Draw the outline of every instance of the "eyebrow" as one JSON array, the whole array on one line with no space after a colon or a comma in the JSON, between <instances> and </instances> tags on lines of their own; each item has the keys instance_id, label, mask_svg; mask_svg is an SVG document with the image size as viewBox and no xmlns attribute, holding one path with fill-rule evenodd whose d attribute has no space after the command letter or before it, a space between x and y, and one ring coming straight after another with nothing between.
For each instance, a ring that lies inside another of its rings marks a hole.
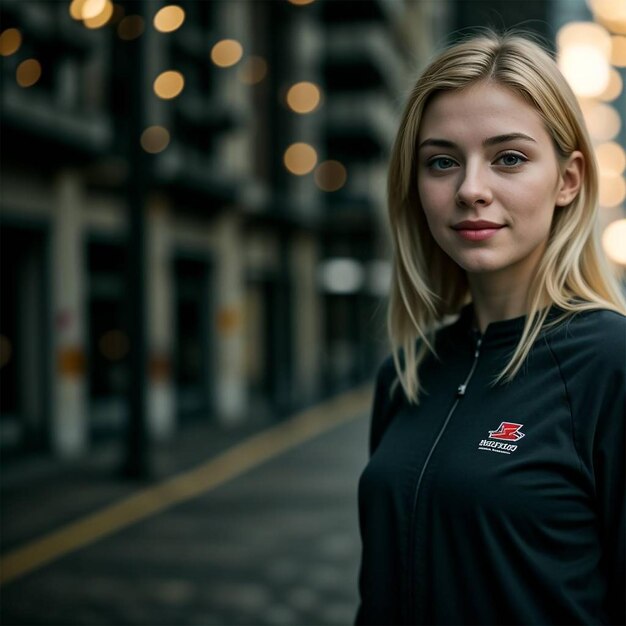
<instances>
[{"instance_id":1,"label":"eyebrow","mask_svg":"<svg viewBox=\"0 0 626 626\"><path fill-rule=\"evenodd\" d=\"M529 136L523 133L515 132L491 137L484 140L482 145L486 147L514 140L524 140L536 143L536 140ZM455 143L445 139L433 138L425 139L418 147L418 151L424 147L431 146L449 148L455 148L459 147Z\"/></svg>"}]
</instances>

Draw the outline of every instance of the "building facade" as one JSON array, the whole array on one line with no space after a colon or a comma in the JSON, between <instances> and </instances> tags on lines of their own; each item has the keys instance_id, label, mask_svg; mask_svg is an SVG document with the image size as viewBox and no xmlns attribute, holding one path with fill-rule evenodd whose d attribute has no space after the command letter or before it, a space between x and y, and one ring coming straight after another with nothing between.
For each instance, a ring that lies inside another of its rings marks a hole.
<instances>
[{"instance_id":1,"label":"building facade","mask_svg":"<svg viewBox=\"0 0 626 626\"><path fill-rule=\"evenodd\" d=\"M0 403L0 441L5 458L31 450L47 450L64 457L80 456L102 437L121 437L132 418L127 397L134 379L130 359L133 289L145 294L146 430L152 438L167 439L189 419L206 419L228 424L256 418L274 419L368 378L386 349L381 297L388 272L384 232L385 164L408 76L433 44L433 33L445 31L445 19L431 7L392 2L178 2L185 19L177 26L175 13L159 25L157 15L169 4L157 1L117 3L105 23L97 26L98 16L81 13L83 2L7 1L2 3L2 185L0 221L2 280L2 391ZM143 281L132 282L130 268L138 246L142 249ZM131 232L132 211L142 212L141 241ZM17 43L11 47L8 35L17 32Z\"/></svg>"}]
</instances>

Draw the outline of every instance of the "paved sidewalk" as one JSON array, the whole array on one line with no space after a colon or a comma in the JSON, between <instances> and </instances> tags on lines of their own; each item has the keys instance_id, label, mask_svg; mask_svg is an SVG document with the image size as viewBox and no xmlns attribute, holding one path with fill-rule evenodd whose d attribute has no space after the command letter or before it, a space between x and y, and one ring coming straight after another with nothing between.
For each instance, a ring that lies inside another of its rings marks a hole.
<instances>
[{"instance_id":1,"label":"paved sidewalk","mask_svg":"<svg viewBox=\"0 0 626 626\"><path fill-rule=\"evenodd\" d=\"M357 480L366 459L367 421L365 414L301 444L221 486L106 537L0 588L3 624L313 624L350 624L355 614L359 547L356 505ZM119 450L109 449L96 454L86 463L19 473L10 472L2 480L2 552L137 490L142 485L118 480ZM155 451L155 480L194 466L260 429L260 425L246 427L248 431L221 431L207 426L187 430L172 444Z\"/></svg>"},{"instance_id":2,"label":"paved sidewalk","mask_svg":"<svg viewBox=\"0 0 626 626\"><path fill-rule=\"evenodd\" d=\"M99 442L84 458L73 461L63 461L47 457L32 457L16 461L3 468L0 477L0 501L3 509L0 518L0 554L4 553L52 529L109 504L137 490L195 466L272 425L266 421L251 422L228 428L209 422L203 423L198 421L187 424L168 442L152 444L150 455L151 474L144 480L121 477L125 451L120 441Z\"/></svg>"}]
</instances>

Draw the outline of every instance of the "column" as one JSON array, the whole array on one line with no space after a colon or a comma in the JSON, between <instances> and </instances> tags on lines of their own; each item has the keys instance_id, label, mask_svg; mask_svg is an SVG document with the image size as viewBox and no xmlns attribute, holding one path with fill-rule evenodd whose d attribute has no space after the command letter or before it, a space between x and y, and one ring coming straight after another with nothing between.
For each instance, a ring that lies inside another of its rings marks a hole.
<instances>
[{"instance_id":1,"label":"column","mask_svg":"<svg viewBox=\"0 0 626 626\"><path fill-rule=\"evenodd\" d=\"M56 203L52 233L52 265L54 332L53 348L54 352L53 399L51 433L53 451L62 457L76 457L86 450L89 437L88 415L86 410L87 388L85 321L85 287L81 212L83 200L80 180L75 171L62 169L55 181Z\"/></svg>"},{"instance_id":2,"label":"column","mask_svg":"<svg viewBox=\"0 0 626 626\"><path fill-rule=\"evenodd\" d=\"M319 392L319 365L321 361L320 348L323 344L321 298L317 287L316 274L318 259L317 243L313 235L302 233L295 237L291 249L291 256L293 260L293 270L292 277L294 288L293 305L296 309L292 312L295 328L295 361L296 375L295 386L301 398L305 403L314 400Z\"/></svg>"},{"instance_id":3,"label":"column","mask_svg":"<svg viewBox=\"0 0 626 626\"><path fill-rule=\"evenodd\" d=\"M150 199L148 211L147 232L147 242L148 317L148 389L147 394L148 416L148 430L151 437L156 440L166 440L172 435L175 428L175 409L172 364L173 297L170 271L169 218L166 200L160 197Z\"/></svg>"},{"instance_id":4,"label":"column","mask_svg":"<svg viewBox=\"0 0 626 626\"><path fill-rule=\"evenodd\" d=\"M235 215L225 213L215 222L214 229L216 259L215 276L216 290L215 288L216 361L214 369L214 380L210 381L214 386L218 418L224 423L231 424L240 421L245 417L246 401L244 358L243 313L244 286L243 263L243 241L240 234L238 221Z\"/></svg>"}]
</instances>

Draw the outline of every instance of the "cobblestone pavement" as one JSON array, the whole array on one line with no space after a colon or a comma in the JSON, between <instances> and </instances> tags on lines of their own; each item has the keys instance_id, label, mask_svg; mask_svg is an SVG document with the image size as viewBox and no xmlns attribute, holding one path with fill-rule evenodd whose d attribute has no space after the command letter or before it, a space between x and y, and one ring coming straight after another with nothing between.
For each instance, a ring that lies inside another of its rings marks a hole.
<instances>
[{"instance_id":1,"label":"cobblestone pavement","mask_svg":"<svg viewBox=\"0 0 626 626\"><path fill-rule=\"evenodd\" d=\"M364 416L340 426L288 451L210 492L169 509L77 551L0 588L2 624L90 625L103 624L162 625L195 624L218 625L341 625L353 622L356 606L359 544L356 496L358 477L366 459L368 421ZM26 523L25 507L31 506L30 518L37 519L39 503L61 497L59 481L50 483L51 492L45 492L39 481L40 497L15 496L3 502L4 518L11 518L5 507L14 502L29 530L20 535L17 525L2 521L10 531L6 545L33 533L32 528L42 531L42 522ZM127 484L107 484L105 501L120 496L132 489ZM42 515L54 527L63 516Z\"/></svg>"}]
</instances>

